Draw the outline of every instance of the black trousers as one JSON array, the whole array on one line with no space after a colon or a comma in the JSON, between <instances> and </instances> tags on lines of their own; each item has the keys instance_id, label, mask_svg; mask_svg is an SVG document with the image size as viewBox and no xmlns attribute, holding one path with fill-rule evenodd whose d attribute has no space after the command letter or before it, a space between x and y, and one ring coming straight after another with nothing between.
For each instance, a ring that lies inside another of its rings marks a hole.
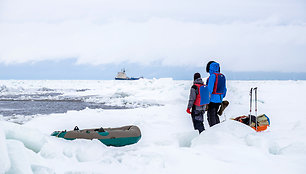
<instances>
[{"instance_id":1,"label":"black trousers","mask_svg":"<svg viewBox=\"0 0 306 174\"><path fill-rule=\"evenodd\" d=\"M203 122L203 116L205 111L203 110L198 110L192 109L191 115L194 128L194 129L199 131L199 133L200 133L205 130Z\"/></svg>"},{"instance_id":2,"label":"black trousers","mask_svg":"<svg viewBox=\"0 0 306 174\"><path fill-rule=\"evenodd\" d=\"M220 123L219 116L218 117L217 112L221 104L222 103L216 103L210 102L208 106L207 117L208 122L210 126L210 127L216 124Z\"/></svg>"}]
</instances>

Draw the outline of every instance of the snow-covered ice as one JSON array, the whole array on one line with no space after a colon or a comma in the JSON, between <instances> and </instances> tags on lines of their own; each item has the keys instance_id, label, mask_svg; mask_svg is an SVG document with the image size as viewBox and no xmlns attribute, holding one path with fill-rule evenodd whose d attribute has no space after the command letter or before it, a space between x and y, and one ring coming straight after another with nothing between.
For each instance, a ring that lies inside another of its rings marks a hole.
<instances>
[{"instance_id":1,"label":"snow-covered ice","mask_svg":"<svg viewBox=\"0 0 306 174\"><path fill-rule=\"evenodd\" d=\"M280 173L285 174L289 173L300 174L306 173L306 116L304 109L306 94L306 81L227 81L228 92L225 99L231 102L225 112L225 116L220 117L221 123L209 129L206 118L204 123L206 130L200 135L193 129L190 116L185 112L190 88L192 81L180 81L169 79L143 79L138 81L17 81L11 80L1 81L0 91L2 96L17 96L18 100L34 100L38 97L40 99L56 100L75 99L115 106L125 106L133 109L86 109L79 111L69 111L65 113L56 113L45 115L40 114L31 116L16 115L12 117L0 116L0 173L12 173L16 174L27 173L44 173L48 174L57 173L73 174L78 173L111 173L152 174L162 173L166 174L183 173L206 173L223 174L233 173L237 174ZM49 136L55 130L71 130L77 125L80 129L102 127L116 127L134 124L142 130L142 138L137 144L121 147L108 147L96 140L77 140L71 141ZM258 114L264 113L270 117L271 125L267 131L257 133L249 127L238 122L230 120L230 118L249 114L249 88L258 86ZM44 95L49 93L60 93L57 95Z\"/></svg>"}]
</instances>

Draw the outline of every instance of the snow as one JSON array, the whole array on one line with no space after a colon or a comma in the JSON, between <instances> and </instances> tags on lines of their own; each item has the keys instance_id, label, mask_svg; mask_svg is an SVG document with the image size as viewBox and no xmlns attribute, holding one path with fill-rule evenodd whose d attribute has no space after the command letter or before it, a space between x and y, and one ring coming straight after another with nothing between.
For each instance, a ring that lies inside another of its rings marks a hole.
<instances>
[{"instance_id":1,"label":"snow","mask_svg":"<svg viewBox=\"0 0 306 174\"><path fill-rule=\"evenodd\" d=\"M284 173L304 174L306 170L305 162L306 158L306 116L303 109L304 105L306 81L228 81L228 93L226 99L231 103L225 111L225 116L220 117L222 123L209 128L206 118L204 123L206 129L200 136L193 128L190 116L185 112L190 88L192 81L178 81L170 79L143 79L138 81L18 81L10 80L1 82L1 95L15 95L19 94L26 95L30 98L35 94L47 94L51 92L61 92L59 96L50 96L51 99L58 100L65 98L79 99L105 103L109 105L129 106L133 109L108 110L104 109L89 109L46 115L22 116L13 116L23 120L25 124L15 124L14 119L0 118L0 173L44 173L48 174L57 173L73 174L78 173L122 173L145 174L198 173L211 173L218 174L233 173L237 174L251 173ZM72 130L76 125L80 128L117 127L127 125L137 125L141 130L143 136L137 144L121 147L108 147L96 140L77 140L71 141L49 136L54 130ZM234 117L249 114L249 88L258 86L259 114L265 113L271 119L271 125L266 131L258 133L246 125L229 119Z\"/></svg>"}]
</instances>

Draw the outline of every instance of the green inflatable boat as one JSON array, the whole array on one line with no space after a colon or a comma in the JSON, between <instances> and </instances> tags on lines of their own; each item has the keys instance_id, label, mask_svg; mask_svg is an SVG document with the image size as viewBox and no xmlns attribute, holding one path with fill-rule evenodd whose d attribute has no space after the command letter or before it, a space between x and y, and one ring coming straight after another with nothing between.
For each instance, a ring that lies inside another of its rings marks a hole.
<instances>
[{"instance_id":1,"label":"green inflatable boat","mask_svg":"<svg viewBox=\"0 0 306 174\"><path fill-rule=\"evenodd\" d=\"M117 128L107 128L87 129L80 130L77 126L73 129L75 130L67 131L54 131L51 135L69 140L82 139L97 139L107 146L114 146L118 147L132 144L136 143L140 140L141 136L141 134L140 129L136 126L125 126Z\"/></svg>"}]
</instances>

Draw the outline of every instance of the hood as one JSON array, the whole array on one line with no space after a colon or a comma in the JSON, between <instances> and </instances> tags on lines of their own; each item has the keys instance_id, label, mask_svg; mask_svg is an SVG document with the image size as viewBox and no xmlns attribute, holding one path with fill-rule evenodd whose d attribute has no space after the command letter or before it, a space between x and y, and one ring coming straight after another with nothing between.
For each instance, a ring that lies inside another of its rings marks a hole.
<instances>
[{"instance_id":1,"label":"hood","mask_svg":"<svg viewBox=\"0 0 306 174\"><path fill-rule=\"evenodd\" d=\"M196 78L198 79L194 80L194 84L204 84L202 80L202 78Z\"/></svg>"},{"instance_id":2,"label":"hood","mask_svg":"<svg viewBox=\"0 0 306 174\"><path fill-rule=\"evenodd\" d=\"M209 71L210 74L214 73L219 72L220 68L218 63L214 62L210 64Z\"/></svg>"}]
</instances>

